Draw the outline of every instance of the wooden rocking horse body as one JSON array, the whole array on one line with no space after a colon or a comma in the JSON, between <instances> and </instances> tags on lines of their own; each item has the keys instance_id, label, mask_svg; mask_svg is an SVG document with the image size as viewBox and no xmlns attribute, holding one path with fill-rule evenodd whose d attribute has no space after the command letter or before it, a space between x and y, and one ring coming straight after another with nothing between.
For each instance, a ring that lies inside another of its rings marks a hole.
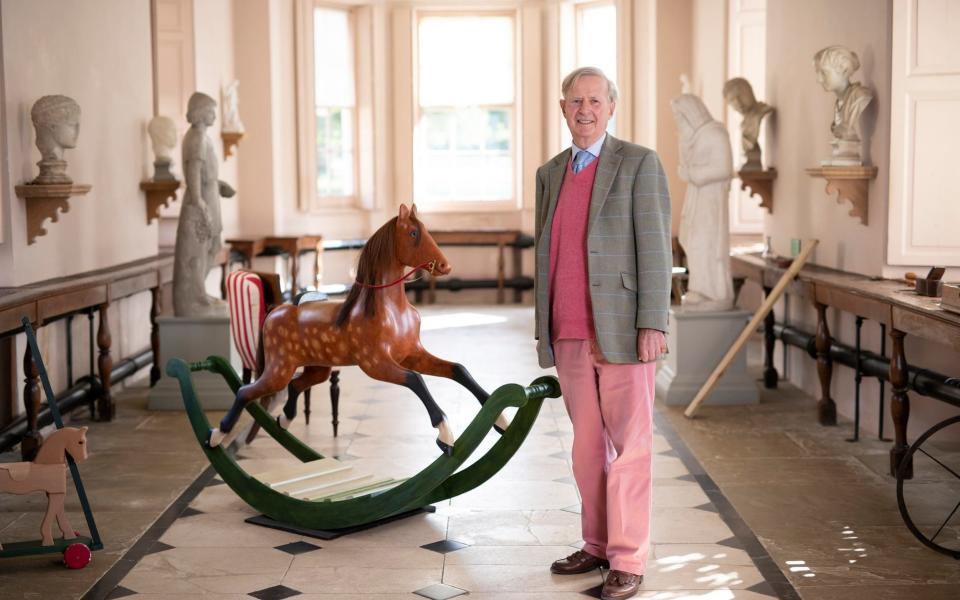
<instances>
[{"instance_id":1,"label":"wooden rocking horse body","mask_svg":"<svg viewBox=\"0 0 960 600\"><path fill-rule=\"evenodd\" d=\"M247 403L288 387L288 399L279 422L285 429L296 414L296 399L300 392L327 379L333 367L357 365L370 377L410 388L422 401L438 434L437 443L444 452L452 453L454 436L444 414L428 391L420 374L449 378L463 385L483 404L489 396L462 365L437 358L425 350L420 342L420 315L407 300L404 288L405 268L426 268L433 274L447 275L451 267L424 225L417 218L415 205L410 211L401 205L399 216L389 221L373 235L364 247L359 260L357 281L344 303L313 302L297 305L281 305L267 316L261 333L260 350L263 366L257 380L239 389L236 401L217 429L211 430L209 445L218 445L232 428ZM508 425L502 414L496 428L502 432ZM293 380L294 372L304 366L302 374Z\"/></svg>"},{"instance_id":2,"label":"wooden rocking horse body","mask_svg":"<svg viewBox=\"0 0 960 600\"><path fill-rule=\"evenodd\" d=\"M87 427L80 428L67 427L57 430L46 439L33 462L0 464L0 491L20 495L38 491L46 492L48 501L47 510L41 524L42 546L53 545L52 524L55 518L64 538L73 538L76 534L69 522L65 511L66 471L65 452L69 453L77 463L83 462L87 457L86 433Z\"/></svg>"}]
</instances>

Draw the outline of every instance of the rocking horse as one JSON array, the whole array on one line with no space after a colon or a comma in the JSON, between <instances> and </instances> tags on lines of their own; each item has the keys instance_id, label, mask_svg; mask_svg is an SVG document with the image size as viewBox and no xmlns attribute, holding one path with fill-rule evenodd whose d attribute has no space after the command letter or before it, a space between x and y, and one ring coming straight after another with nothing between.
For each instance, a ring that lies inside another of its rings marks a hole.
<instances>
[{"instance_id":1,"label":"rocking horse","mask_svg":"<svg viewBox=\"0 0 960 600\"><path fill-rule=\"evenodd\" d=\"M79 464L87 458L86 428L65 427L54 432L45 440L33 462L25 462L0 464L0 492L22 495L36 491L44 491L47 496L47 509L41 524L41 546L50 546L54 544L52 532L52 522L56 520L64 539L76 538L77 534L69 523L65 510L66 472L65 451Z\"/></svg>"},{"instance_id":2,"label":"rocking horse","mask_svg":"<svg viewBox=\"0 0 960 600\"><path fill-rule=\"evenodd\" d=\"M426 387L421 374L449 378L464 386L484 405L490 396L473 378L464 366L435 357L425 350L420 341L420 315L406 299L404 281L421 268L432 274L448 275L451 267L424 225L418 218L415 204L410 210L402 204L398 216L387 222L368 240L359 257L357 279L344 303L310 302L299 305L285 304L273 310L264 321L258 354L262 367L256 380L239 388L234 404L216 428L210 430L207 440L209 447L217 447L235 425L243 409L251 402L287 387L288 397L278 424L285 430L296 414L296 400L302 391L327 380L333 367L358 365L363 372L375 379L407 387L417 395L427 410L432 426L438 430L437 444L446 455L453 455L455 436L444 414ZM493 426L502 435L510 423L501 413ZM294 379L294 372L301 367L304 371Z\"/></svg>"}]
</instances>

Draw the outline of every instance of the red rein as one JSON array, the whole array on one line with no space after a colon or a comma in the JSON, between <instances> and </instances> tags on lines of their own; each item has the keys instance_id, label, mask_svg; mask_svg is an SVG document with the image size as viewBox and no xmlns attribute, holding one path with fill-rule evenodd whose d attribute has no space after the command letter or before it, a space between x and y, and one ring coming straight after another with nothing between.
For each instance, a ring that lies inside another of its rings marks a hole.
<instances>
[{"instance_id":1,"label":"red rein","mask_svg":"<svg viewBox=\"0 0 960 600\"><path fill-rule=\"evenodd\" d=\"M398 279L390 283L376 285L368 284L358 281L355 282L356 284L366 288L375 289L380 289L390 287L401 283L415 273L417 270L429 267L430 273L433 273L436 261L430 261L413 268L413 269Z\"/></svg>"}]
</instances>

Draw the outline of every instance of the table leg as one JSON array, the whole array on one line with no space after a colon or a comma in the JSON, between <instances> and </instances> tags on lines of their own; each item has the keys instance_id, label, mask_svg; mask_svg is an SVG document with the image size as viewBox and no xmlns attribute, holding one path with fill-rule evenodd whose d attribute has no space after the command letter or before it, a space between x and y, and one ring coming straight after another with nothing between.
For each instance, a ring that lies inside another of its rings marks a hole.
<instances>
[{"instance_id":1,"label":"table leg","mask_svg":"<svg viewBox=\"0 0 960 600\"><path fill-rule=\"evenodd\" d=\"M779 376L777 371L773 364L773 357L775 346L775 336L774 332L775 318L774 311L772 308L768 313L764 320L764 367L763 376L765 389L777 389ZM767 296L771 293L772 288L764 287L764 291Z\"/></svg>"},{"instance_id":2,"label":"table leg","mask_svg":"<svg viewBox=\"0 0 960 600\"><path fill-rule=\"evenodd\" d=\"M39 370L33 358L29 343L25 350L23 361L24 377L24 404L27 420L27 430L21 442L21 456L24 461L31 461L36 455L43 441L39 431L37 423L41 400L39 377Z\"/></svg>"},{"instance_id":3,"label":"table leg","mask_svg":"<svg viewBox=\"0 0 960 600\"><path fill-rule=\"evenodd\" d=\"M159 329L157 322L157 318L161 311L161 291L159 286L155 288L151 288L151 294L152 300L150 316L151 330L151 347L153 354L153 363L150 373L150 386L152 387L161 379Z\"/></svg>"},{"instance_id":4,"label":"table leg","mask_svg":"<svg viewBox=\"0 0 960 600\"><path fill-rule=\"evenodd\" d=\"M821 425L836 425L836 405L830 394L832 375L832 359L829 353L831 342L831 338L826 318L826 304L816 303L818 315L818 324L815 345L817 356L817 368L821 389L821 396L818 402L818 417Z\"/></svg>"},{"instance_id":5,"label":"table leg","mask_svg":"<svg viewBox=\"0 0 960 600\"><path fill-rule=\"evenodd\" d=\"M298 275L299 277L298 266L299 261L298 252L295 248L289 253L290 259L291 291L291 300L299 293L299 289Z\"/></svg>"},{"instance_id":6,"label":"table leg","mask_svg":"<svg viewBox=\"0 0 960 600\"><path fill-rule=\"evenodd\" d=\"M907 393L908 385L908 365L905 357L904 346L904 332L891 328L890 333L892 344L892 351L889 365L889 377L892 388L891 411L895 432L895 438L893 446L890 451L890 465L891 475L896 476L908 449L907 438L907 428L910 410L909 398ZM912 461L906 468L905 478L913 478Z\"/></svg>"},{"instance_id":7,"label":"table leg","mask_svg":"<svg viewBox=\"0 0 960 600\"><path fill-rule=\"evenodd\" d=\"M112 398L111 387L112 358L110 353L112 340L107 313L109 304L104 304L99 307L100 322L97 337L97 343L99 350L98 366L102 388L102 394L98 401L98 411L101 421L111 421L115 414L115 405Z\"/></svg>"},{"instance_id":8,"label":"table leg","mask_svg":"<svg viewBox=\"0 0 960 600\"><path fill-rule=\"evenodd\" d=\"M503 241L498 242L498 256L497 279L497 304L504 304L505 300L505 292L504 288L505 280L505 254Z\"/></svg>"},{"instance_id":9,"label":"table leg","mask_svg":"<svg viewBox=\"0 0 960 600\"><path fill-rule=\"evenodd\" d=\"M522 276L522 252L520 247L516 245L512 246L513 273L514 281L519 282ZM513 291L513 295L514 303L521 303L523 290L516 286Z\"/></svg>"}]
</instances>

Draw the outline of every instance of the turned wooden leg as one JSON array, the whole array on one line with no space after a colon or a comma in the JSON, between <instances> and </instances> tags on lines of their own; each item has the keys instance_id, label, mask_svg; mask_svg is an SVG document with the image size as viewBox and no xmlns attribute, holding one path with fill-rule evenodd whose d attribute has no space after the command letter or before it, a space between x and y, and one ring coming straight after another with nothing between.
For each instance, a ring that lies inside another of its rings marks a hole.
<instances>
[{"instance_id":1,"label":"turned wooden leg","mask_svg":"<svg viewBox=\"0 0 960 600\"><path fill-rule=\"evenodd\" d=\"M521 248L517 245L512 246L513 274L514 280L517 285L513 290L513 297L514 303L522 303L522 298L523 290L519 287L519 283L522 276L522 253Z\"/></svg>"},{"instance_id":2,"label":"turned wooden leg","mask_svg":"<svg viewBox=\"0 0 960 600\"><path fill-rule=\"evenodd\" d=\"M504 304L505 300L505 263L504 246L503 242L498 242L498 258L497 281L497 304Z\"/></svg>"},{"instance_id":3,"label":"turned wooden leg","mask_svg":"<svg viewBox=\"0 0 960 600\"><path fill-rule=\"evenodd\" d=\"M101 421L111 421L115 413L115 406L112 398L111 387L111 374L113 363L111 355L111 349L112 339L107 314L108 304L104 304L99 307L100 322L97 337L97 343L99 350L98 366L102 387L102 394L98 401L98 411Z\"/></svg>"},{"instance_id":4,"label":"turned wooden leg","mask_svg":"<svg viewBox=\"0 0 960 600\"><path fill-rule=\"evenodd\" d=\"M337 438L339 421L338 420L338 410L340 389L339 386L339 380L340 374L339 370L334 370L331 372L330 383L330 391L332 418L333 435Z\"/></svg>"},{"instance_id":5,"label":"turned wooden leg","mask_svg":"<svg viewBox=\"0 0 960 600\"><path fill-rule=\"evenodd\" d=\"M830 334L826 319L826 305L817 303L818 323L815 345L817 356L817 368L821 389L821 396L818 402L818 417L821 425L836 425L836 405L830 394L832 375L832 359L829 353L831 342Z\"/></svg>"},{"instance_id":6,"label":"turned wooden leg","mask_svg":"<svg viewBox=\"0 0 960 600\"><path fill-rule=\"evenodd\" d=\"M298 279L299 275L298 268L299 259L298 252L295 248L289 253L290 259L291 289L291 301L299 292L299 284Z\"/></svg>"},{"instance_id":7,"label":"turned wooden leg","mask_svg":"<svg viewBox=\"0 0 960 600\"><path fill-rule=\"evenodd\" d=\"M304 401L304 416L305 424L309 426L309 422L311 411L311 397L312 387L307 387L304 391L303 395Z\"/></svg>"},{"instance_id":8,"label":"turned wooden leg","mask_svg":"<svg viewBox=\"0 0 960 600\"><path fill-rule=\"evenodd\" d=\"M39 377L39 371L32 354L29 343L25 351L23 360L24 378L24 403L27 420L27 430L21 442L21 456L24 461L33 461L42 443L42 438L39 432L37 422L41 401Z\"/></svg>"},{"instance_id":9,"label":"turned wooden leg","mask_svg":"<svg viewBox=\"0 0 960 600\"><path fill-rule=\"evenodd\" d=\"M779 377L776 369L773 364L773 359L775 344L775 336L774 332L775 318L774 312L771 308L764 320L764 369L763 373L764 385L767 389L776 389ZM769 296L773 288L764 287L765 295Z\"/></svg>"},{"instance_id":10,"label":"turned wooden leg","mask_svg":"<svg viewBox=\"0 0 960 600\"><path fill-rule=\"evenodd\" d=\"M896 476L908 449L907 438L907 430L910 408L909 398L907 393L908 385L908 365L905 357L904 342L905 333L891 328L890 333L892 344L892 352L889 365L889 377L892 388L891 411L895 432L895 438L893 446L890 452L890 463L891 475ZM913 478L912 460L906 468L905 478Z\"/></svg>"},{"instance_id":11,"label":"turned wooden leg","mask_svg":"<svg viewBox=\"0 0 960 600\"><path fill-rule=\"evenodd\" d=\"M161 379L160 359L160 345L159 328L157 322L157 318L161 311L161 297L160 286L151 289L152 302L150 315L151 333L151 347L153 355L153 363L150 373L150 386L152 387Z\"/></svg>"}]
</instances>

